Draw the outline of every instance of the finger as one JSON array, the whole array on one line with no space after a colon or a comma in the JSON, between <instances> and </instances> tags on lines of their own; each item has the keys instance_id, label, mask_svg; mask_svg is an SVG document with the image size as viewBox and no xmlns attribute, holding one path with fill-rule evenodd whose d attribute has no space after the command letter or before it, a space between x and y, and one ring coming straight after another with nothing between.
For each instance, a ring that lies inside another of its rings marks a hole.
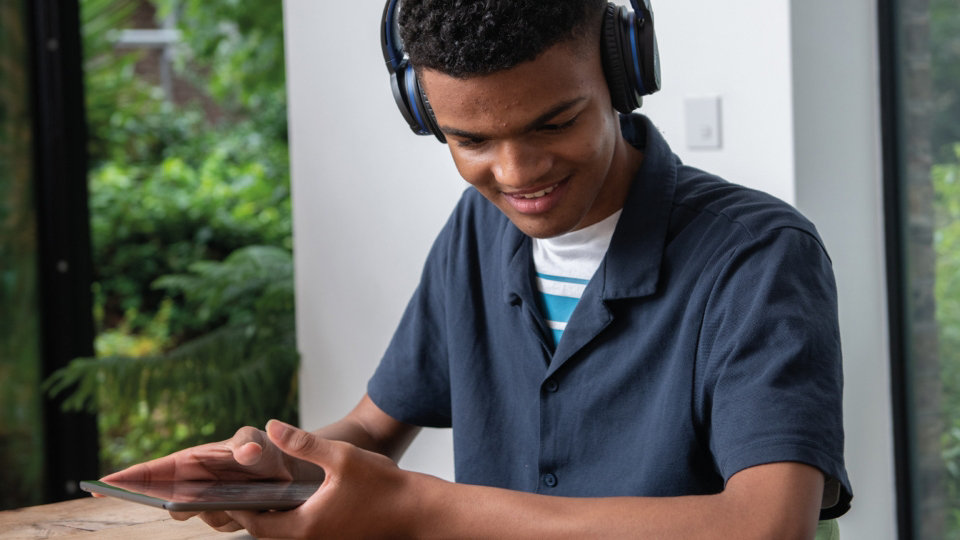
<instances>
[{"instance_id":1,"label":"finger","mask_svg":"<svg viewBox=\"0 0 960 540\"><path fill-rule=\"evenodd\" d=\"M232 532L240 529L243 527L225 512L206 511L199 514L200 519L216 530L223 532Z\"/></svg>"},{"instance_id":2,"label":"finger","mask_svg":"<svg viewBox=\"0 0 960 540\"><path fill-rule=\"evenodd\" d=\"M131 466L126 469L105 476L101 480L105 482L148 482L158 480L193 479L212 479L212 475L206 469L206 465L214 462L229 461L234 461L231 449L220 443L213 443L180 451L167 456Z\"/></svg>"},{"instance_id":3,"label":"finger","mask_svg":"<svg viewBox=\"0 0 960 540\"><path fill-rule=\"evenodd\" d=\"M258 538L291 538L298 537L296 526L299 520L297 516L291 515L296 513L296 509L288 512L264 512L242 511L226 511L228 515L251 535Z\"/></svg>"},{"instance_id":4,"label":"finger","mask_svg":"<svg viewBox=\"0 0 960 540\"><path fill-rule=\"evenodd\" d=\"M253 442L247 442L233 449L233 455L235 460L240 464L246 466L251 466L255 465L259 462L262 455L262 447L259 443Z\"/></svg>"},{"instance_id":5,"label":"finger","mask_svg":"<svg viewBox=\"0 0 960 540\"><path fill-rule=\"evenodd\" d=\"M237 430L233 437L225 442L225 446L231 449L234 460L238 463L245 466L252 466L257 464L260 460L263 452L263 448L266 438L263 431L250 426L244 426Z\"/></svg>"},{"instance_id":6,"label":"finger","mask_svg":"<svg viewBox=\"0 0 960 540\"><path fill-rule=\"evenodd\" d=\"M270 420L267 425L267 432L269 439L285 453L294 457L309 461L322 467L330 462L333 446L332 442L318 436L277 420Z\"/></svg>"},{"instance_id":7,"label":"finger","mask_svg":"<svg viewBox=\"0 0 960 540\"><path fill-rule=\"evenodd\" d=\"M173 479L176 469L176 463L173 455L165 457L131 466L126 469L113 473L102 478L101 481L108 482L118 481L145 482L154 479L166 478Z\"/></svg>"},{"instance_id":8,"label":"finger","mask_svg":"<svg viewBox=\"0 0 960 540\"><path fill-rule=\"evenodd\" d=\"M187 511L180 512L170 511L169 513L172 518L179 521L184 521L198 514L196 512L185 512Z\"/></svg>"},{"instance_id":9,"label":"finger","mask_svg":"<svg viewBox=\"0 0 960 540\"><path fill-rule=\"evenodd\" d=\"M220 532L233 532L238 531L243 529L243 526L236 522L231 520L231 522L227 524L214 528Z\"/></svg>"},{"instance_id":10,"label":"finger","mask_svg":"<svg viewBox=\"0 0 960 540\"><path fill-rule=\"evenodd\" d=\"M105 476L101 480L108 483L123 482L147 482L161 480L210 480L215 479L217 475L213 473L211 469L235 466L236 461L233 455L233 449L222 443L212 443L205 445L186 449L164 457L131 466L126 469Z\"/></svg>"}]
</instances>

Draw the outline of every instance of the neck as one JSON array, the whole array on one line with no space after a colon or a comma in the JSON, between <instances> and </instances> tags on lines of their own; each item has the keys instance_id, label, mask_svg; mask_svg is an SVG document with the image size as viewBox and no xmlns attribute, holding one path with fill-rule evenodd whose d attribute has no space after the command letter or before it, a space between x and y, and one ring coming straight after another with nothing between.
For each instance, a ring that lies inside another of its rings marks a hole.
<instances>
[{"instance_id":1,"label":"neck","mask_svg":"<svg viewBox=\"0 0 960 540\"><path fill-rule=\"evenodd\" d=\"M633 179L639 170L644 158L643 152L632 145L623 137L619 136L616 140L614 154L605 184L605 189L593 206L599 211L590 214L576 229L584 228L599 222L622 209L632 184Z\"/></svg>"}]
</instances>

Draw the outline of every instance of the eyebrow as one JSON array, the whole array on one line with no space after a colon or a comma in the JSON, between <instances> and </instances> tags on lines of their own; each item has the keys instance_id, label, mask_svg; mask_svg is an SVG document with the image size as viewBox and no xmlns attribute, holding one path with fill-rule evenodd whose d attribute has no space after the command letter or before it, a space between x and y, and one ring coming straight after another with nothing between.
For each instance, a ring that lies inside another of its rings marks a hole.
<instances>
[{"instance_id":1,"label":"eyebrow","mask_svg":"<svg viewBox=\"0 0 960 540\"><path fill-rule=\"evenodd\" d=\"M573 107L586 99L582 96L559 103L530 122L521 130L524 132L531 131L539 127L557 115ZM488 139L492 137L483 134L460 129L446 126L440 126L440 130L445 134L468 139Z\"/></svg>"}]
</instances>

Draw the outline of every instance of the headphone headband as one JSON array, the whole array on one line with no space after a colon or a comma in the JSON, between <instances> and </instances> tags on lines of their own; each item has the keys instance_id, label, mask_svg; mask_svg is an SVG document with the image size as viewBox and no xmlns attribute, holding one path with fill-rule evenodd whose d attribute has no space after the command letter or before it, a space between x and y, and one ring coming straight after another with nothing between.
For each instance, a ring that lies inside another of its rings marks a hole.
<instances>
[{"instance_id":1,"label":"headphone headband","mask_svg":"<svg viewBox=\"0 0 960 540\"><path fill-rule=\"evenodd\" d=\"M629 0L634 10L608 3L603 21L601 45L604 71L614 107L626 115L641 106L643 96L658 91L660 87L659 54L653 27L653 15L649 0ZM386 0L381 25L381 45L385 63L390 74L394 99L401 113L414 133L425 135L433 134L441 143L447 141L437 125L428 101L404 48L397 21L401 0Z\"/></svg>"},{"instance_id":2,"label":"headphone headband","mask_svg":"<svg viewBox=\"0 0 960 540\"><path fill-rule=\"evenodd\" d=\"M385 7L381 24L381 42L384 59L389 69L393 70L398 69L405 60L405 54L402 48L402 43L397 43L400 39L397 31L398 27L395 20L397 13L397 6L400 0L388 0Z\"/></svg>"},{"instance_id":3,"label":"headphone headband","mask_svg":"<svg viewBox=\"0 0 960 540\"><path fill-rule=\"evenodd\" d=\"M415 71L404 50L396 19L401 0L388 0L385 5L381 26L381 45L385 63L390 74L394 99L402 115L413 132L420 135L434 135L441 142L447 142L435 122L426 97L423 93Z\"/></svg>"}]
</instances>

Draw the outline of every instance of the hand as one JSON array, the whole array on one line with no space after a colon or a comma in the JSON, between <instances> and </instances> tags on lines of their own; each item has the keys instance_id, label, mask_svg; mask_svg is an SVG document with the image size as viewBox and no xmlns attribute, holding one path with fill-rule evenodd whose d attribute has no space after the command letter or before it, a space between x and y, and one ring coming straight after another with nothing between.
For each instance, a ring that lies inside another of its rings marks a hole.
<instances>
[{"instance_id":1,"label":"hand","mask_svg":"<svg viewBox=\"0 0 960 540\"><path fill-rule=\"evenodd\" d=\"M416 503L411 481L420 475L403 471L389 458L377 453L364 450L345 442L328 440L277 421L270 421L267 426L268 437L279 449L293 457L322 467L327 475L318 491L301 506L287 512L271 512L227 511L228 515L254 536L274 538L314 538L322 536L347 537L382 537L403 536L413 518L412 511Z\"/></svg>"},{"instance_id":2,"label":"hand","mask_svg":"<svg viewBox=\"0 0 960 540\"><path fill-rule=\"evenodd\" d=\"M103 482L112 482L162 480L212 480L231 481L254 480L274 480L287 481L309 477L322 478L322 471L313 467L308 467L284 453L273 444L263 431L250 427L245 427L238 430L233 437L225 441L189 448L158 459L136 465L104 477ZM225 512L201 512L201 519L216 529L228 532L241 529L240 525L236 523ZM171 512L171 516L180 521L198 514L189 512Z\"/></svg>"}]
</instances>

